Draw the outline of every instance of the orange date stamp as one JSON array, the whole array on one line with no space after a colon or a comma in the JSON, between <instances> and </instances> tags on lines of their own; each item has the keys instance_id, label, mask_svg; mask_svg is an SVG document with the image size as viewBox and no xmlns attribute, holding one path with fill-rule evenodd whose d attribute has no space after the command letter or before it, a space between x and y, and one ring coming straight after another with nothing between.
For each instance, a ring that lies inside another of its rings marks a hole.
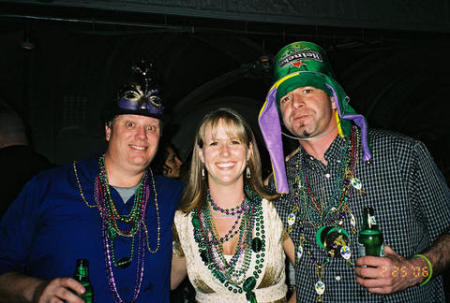
<instances>
[{"instance_id":1,"label":"orange date stamp","mask_svg":"<svg viewBox=\"0 0 450 303\"><path fill-rule=\"evenodd\" d=\"M429 276L429 270L428 266L422 266L424 267L416 266L394 266L393 270L392 270L391 274L393 278L402 277L400 278L405 278L411 275L418 278L419 277L423 277L425 278ZM381 276L384 277L388 274L388 268L384 266L382 269Z\"/></svg>"}]
</instances>

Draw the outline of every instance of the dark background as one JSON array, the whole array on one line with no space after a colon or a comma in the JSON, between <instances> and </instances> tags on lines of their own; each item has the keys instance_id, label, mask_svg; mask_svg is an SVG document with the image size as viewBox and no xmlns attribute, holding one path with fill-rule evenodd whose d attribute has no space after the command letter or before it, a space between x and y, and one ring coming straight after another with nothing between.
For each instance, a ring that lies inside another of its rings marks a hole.
<instances>
[{"instance_id":1,"label":"dark background","mask_svg":"<svg viewBox=\"0 0 450 303\"><path fill-rule=\"evenodd\" d=\"M111 102L120 83L128 76L131 63L141 58L152 59L160 72L166 108L170 111L171 123L165 128L164 136L171 138L185 161L189 155L197 123L206 112L221 106L234 107L250 121L258 138L266 175L269 170L269 161L255 120L271 84L271 71L261 58L273 56L282 46L294 41L306 40L318 43L327 50L339 81L351 97L351 105L367 118L371 127L390 129L415 137L425 142L446 179L450 181L450 120L449 116L450 64L450 11L447 1L431 0L425 4L417 1L378 1L374 4L363 4L358 1L192 1L64 1L0 1L0 105L13 108L25 119L34 148L55 164L62 164L103 151L105 146L102 119L104 108ZM296 142L286 143L286 149L292 149Z\"/></svg>"}]
</instances>

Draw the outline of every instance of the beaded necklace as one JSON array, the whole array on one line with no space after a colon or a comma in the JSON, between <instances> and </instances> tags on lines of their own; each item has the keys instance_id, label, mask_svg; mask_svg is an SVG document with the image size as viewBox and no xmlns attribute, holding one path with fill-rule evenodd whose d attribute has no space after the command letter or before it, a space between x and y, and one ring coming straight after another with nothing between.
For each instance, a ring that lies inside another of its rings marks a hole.
<instances>
[{"instance_id":1,"label":"beaded necklace","mask_svg":"<svg viewBox=\"0 0 450 303\"><path fill-rule=\"evenodd\" d=\"M194 238L199 248L199 252L203 262L210 271L212 275L230 291L235 294L245 294L248 301L253 303L257 303L255 294L253 290L256 285L257 279L261 273L264 262L265 252L265 235L262 204L260 198L246 187L246 198L241 205L242 213L238 215L241 219L239 230L239 237L235 252L231 260L227 261L224 255L222 243L227 241L222 241L224 237L219 239L218 234L211 216L209 202L201 209L196 208L192 212L192 222L194 229ZM253 276L248 277L247 273L249 269L252 258L252 253L254 253L256 258ZM252 239L253 231L254 227L256 237Z\"/></svg>"},{"instance_id":2,"label":"beaded necklace","mask_svg":"<svg viewBox=\"0 0 450 303\"><path fill-rule=\"evenodd\" d=\"M245 205L246 199L244 198L241 203L237 206L233 208L229 209L224 209L217 205L211 197L209 189L208 188L207 195L207 200L211 206L213 210L226 215L235 215L242 214L243 211L246 210L247 205Z\"/></svg>"},{"instance_id":3,"label":"beaded necklace","mask_svg":"<svg viewBox=\"0 0 450 303\"><path fill-rule=\"evenodd\" d=\"M110 241L111 253L111 258L115 267L122 268L128 267L131 263L134 255L135 241L135 236L144 217L147 203L149 196L148 176L146 171L140 182L136 191L133 206L129 214L124 215L120 215L111 196L107 174L105 165L104 156L101 156L98 161L100 172L96 179L95 198L100 207L100 211L103 222L106 228L107 236ZM123 257L118 260L117 261L115 256L114 241L119 236L132 238L131 242L130 257ZM124 223L129 223L129 226L127 230L121 230L118 225L118 221Z\"/></svg>"},{"instance_id":4,"label":"beaded necklace","mask_svg":"<svg viewBox=\"0 0 450 303\"><path fill-rule=\"evenodd\" d=\"M217 212L213 210L211 210L212 217L215 219L228 219L235 218L239 215L229 215L223 214L219 212Z\"/></svg>"},{"instance_id":5,"label":"beaded necklace","mask_svg":"<svg viewBox=\"0 0 450 303\"><path fill-rule=\"evenodd\" d=\"M106 274L109 288L112 293L114 298L114 302L119 303L124 302L119 293L117 289L117 285L113 269L113 264L114 260L111 256L114 252L111 246L112 240L109 240L107 231L108 227L106 225L103 221L102 228L102 236L106 268ZM140 293L141 288L144 275L144 270L145 256L146 250L144 244L145 239L141 228L138 233L138 242L136 276L136 281L133 292L133 297L130 303L135 302L138 297Z\"/></svg>"},{"instance_id":6,"label":"beaded necklace","mask_svg":"<svg viewBox=\"0 0 450 303\"><path fill-rule=\"evenodd\" d=\"M214 244L223 243L229 240L235 236L240 230L236 228L241 218L244 211L249 209L248 205L245 198L242 200L241 204L234 208L228 209L223 209L216 204L212 198L208 188L207 197L207 205L210 205L213 210L223 215L228 216L232 216L229 218L236 218L230 230L222 237L214 237L213 240L218 242L214 242ZM211 212L208 206L207 212L208 214L207 219L211 219ZM215 231L214 223L213 225L211 220L209 221L213 227Z\"/></svg>"},{"instance_id":7,"label":"beaded necklace","mask_svg":"<svg viewBox=\"0 0 450 303\"><path fill-rule=\"evenodd\" d=\"M305 251L315 268L316 282L314 286L317 294L317 302L322 302L322 296L325 291L325 285L323 278L326 265L330 262L330 258L339 257L343 257L346 261L348 265L351 265L350 259L351 255L349 234L343 227L345 218L349 220L353 235L357 233L356 228L356 222L351 210L349 203L351 196L350 186L357 188L362 194L360 184L354 175L359 149L359 133L357 128L353 126L351 134L351 142L345 141L341 153L342 157L339 168L340 176L335 183L332 197L329 199L327 204L319 203L310 185L308 177L305 169L305 157L300 148L298 154L296 166L297 175L295 179L295 183L294 192L295 202L292 210L288 217L288 232L291 233L296 222L298 224L300 234L299 245L297 249L297 262L299 262ZM305 234L305 224L308 224L316 230L316 244L326 252L326 256L322 262L319 262L312 252L312 249L314 244L307 240Z\"/></svg>"},{"instance_id":8,"label":"beaded necklace","mask_svg":"<svg viewBox=\"0 0 450 303\"><path fill-rule=\"evenodd\" d=\"M102 221L102 239L104 250L106 269L106 275L109 287L116 303L122 303L123 301L118 292L113 269L113 265L117 268L123 268L127 267L132 263L135 247L135 235L138 239L136 284L135 282L133 297L130 302L135 302L139 295L141 288L144 275L144 268L146 248L150 253L154 254L159 250L160 244L160 222L159 207L157 199L157 195L153 173L150 168L144 175L139 184L135 194L134 204L129 214L123 215L119 214L110 193L105 163L104 155L99 158L98 163L100 168L100 172L95 181L94 196L96 204L92 205L86 200L78 174L76 166L76 161L73 162L73 167L82 200L89 208L96 207L99 211ZM150 175L152 187L154 193L155 209L157 221L157 229L156 246L153 250L150 246L148 231L145 222L147 203L149 200L150 194L149 175ZM115 260L114 240L119 236L132 238L131 243L130 256ZM131 225L127 229L123 230L119 228L118 222Z\"/></svg>"}]
</instances>

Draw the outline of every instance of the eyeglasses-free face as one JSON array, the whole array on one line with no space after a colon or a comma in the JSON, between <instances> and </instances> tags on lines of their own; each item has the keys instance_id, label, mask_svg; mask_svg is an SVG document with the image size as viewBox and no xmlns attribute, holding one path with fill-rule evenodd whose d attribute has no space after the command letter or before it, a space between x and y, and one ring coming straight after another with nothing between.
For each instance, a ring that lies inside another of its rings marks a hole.
<instances>
[{"instance_id":1,"label":"eyeglasses-free face","mask_svg":"<svg viewBox=\"0 0 450 303\"><path fill-rule=\"evenodd\" d=\"M160 120L156 118L139 115L125 114L117 116L111 126L106 125L106 139L108 142L108 147L106 157L112 159L114 163L120 163L121 168L131 171L142 171L150 164L157 150L160 136Z\"/></svg>"}]
</instances>

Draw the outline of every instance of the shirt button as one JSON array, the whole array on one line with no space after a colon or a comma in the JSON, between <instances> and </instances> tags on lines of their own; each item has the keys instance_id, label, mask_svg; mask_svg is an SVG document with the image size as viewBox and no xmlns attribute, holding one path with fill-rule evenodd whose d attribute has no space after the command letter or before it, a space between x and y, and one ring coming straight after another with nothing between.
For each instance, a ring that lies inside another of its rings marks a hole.
<instances>
[{"instance_id":1,"label":"shirt button","mask_svg":"<svg viewBox=\"0 0 450 303\"><path fill-rule=\"evenodd\" d=\"M312 156L310 156L310 160L314 160L314 157Z\"/></svg>"},{"instance_id":2,"label":"shirt button","mask_svg":"<svg viewBox=\"0 0 450 303\"><path fill-rule=\"evenodd\" d=\"M328 180L331 176L329 173L326 173L325 176Z\"/></svg>"},{"instance_id":3,"label":"shirt button","mask_svg":"<svg viewBox=\"0 0 450 303\"><path fill-rule=\"evenodd\" d=\"M341 276L335 276L336 281L340 281L341 280Z\"/></svg>"}]
</instances>

